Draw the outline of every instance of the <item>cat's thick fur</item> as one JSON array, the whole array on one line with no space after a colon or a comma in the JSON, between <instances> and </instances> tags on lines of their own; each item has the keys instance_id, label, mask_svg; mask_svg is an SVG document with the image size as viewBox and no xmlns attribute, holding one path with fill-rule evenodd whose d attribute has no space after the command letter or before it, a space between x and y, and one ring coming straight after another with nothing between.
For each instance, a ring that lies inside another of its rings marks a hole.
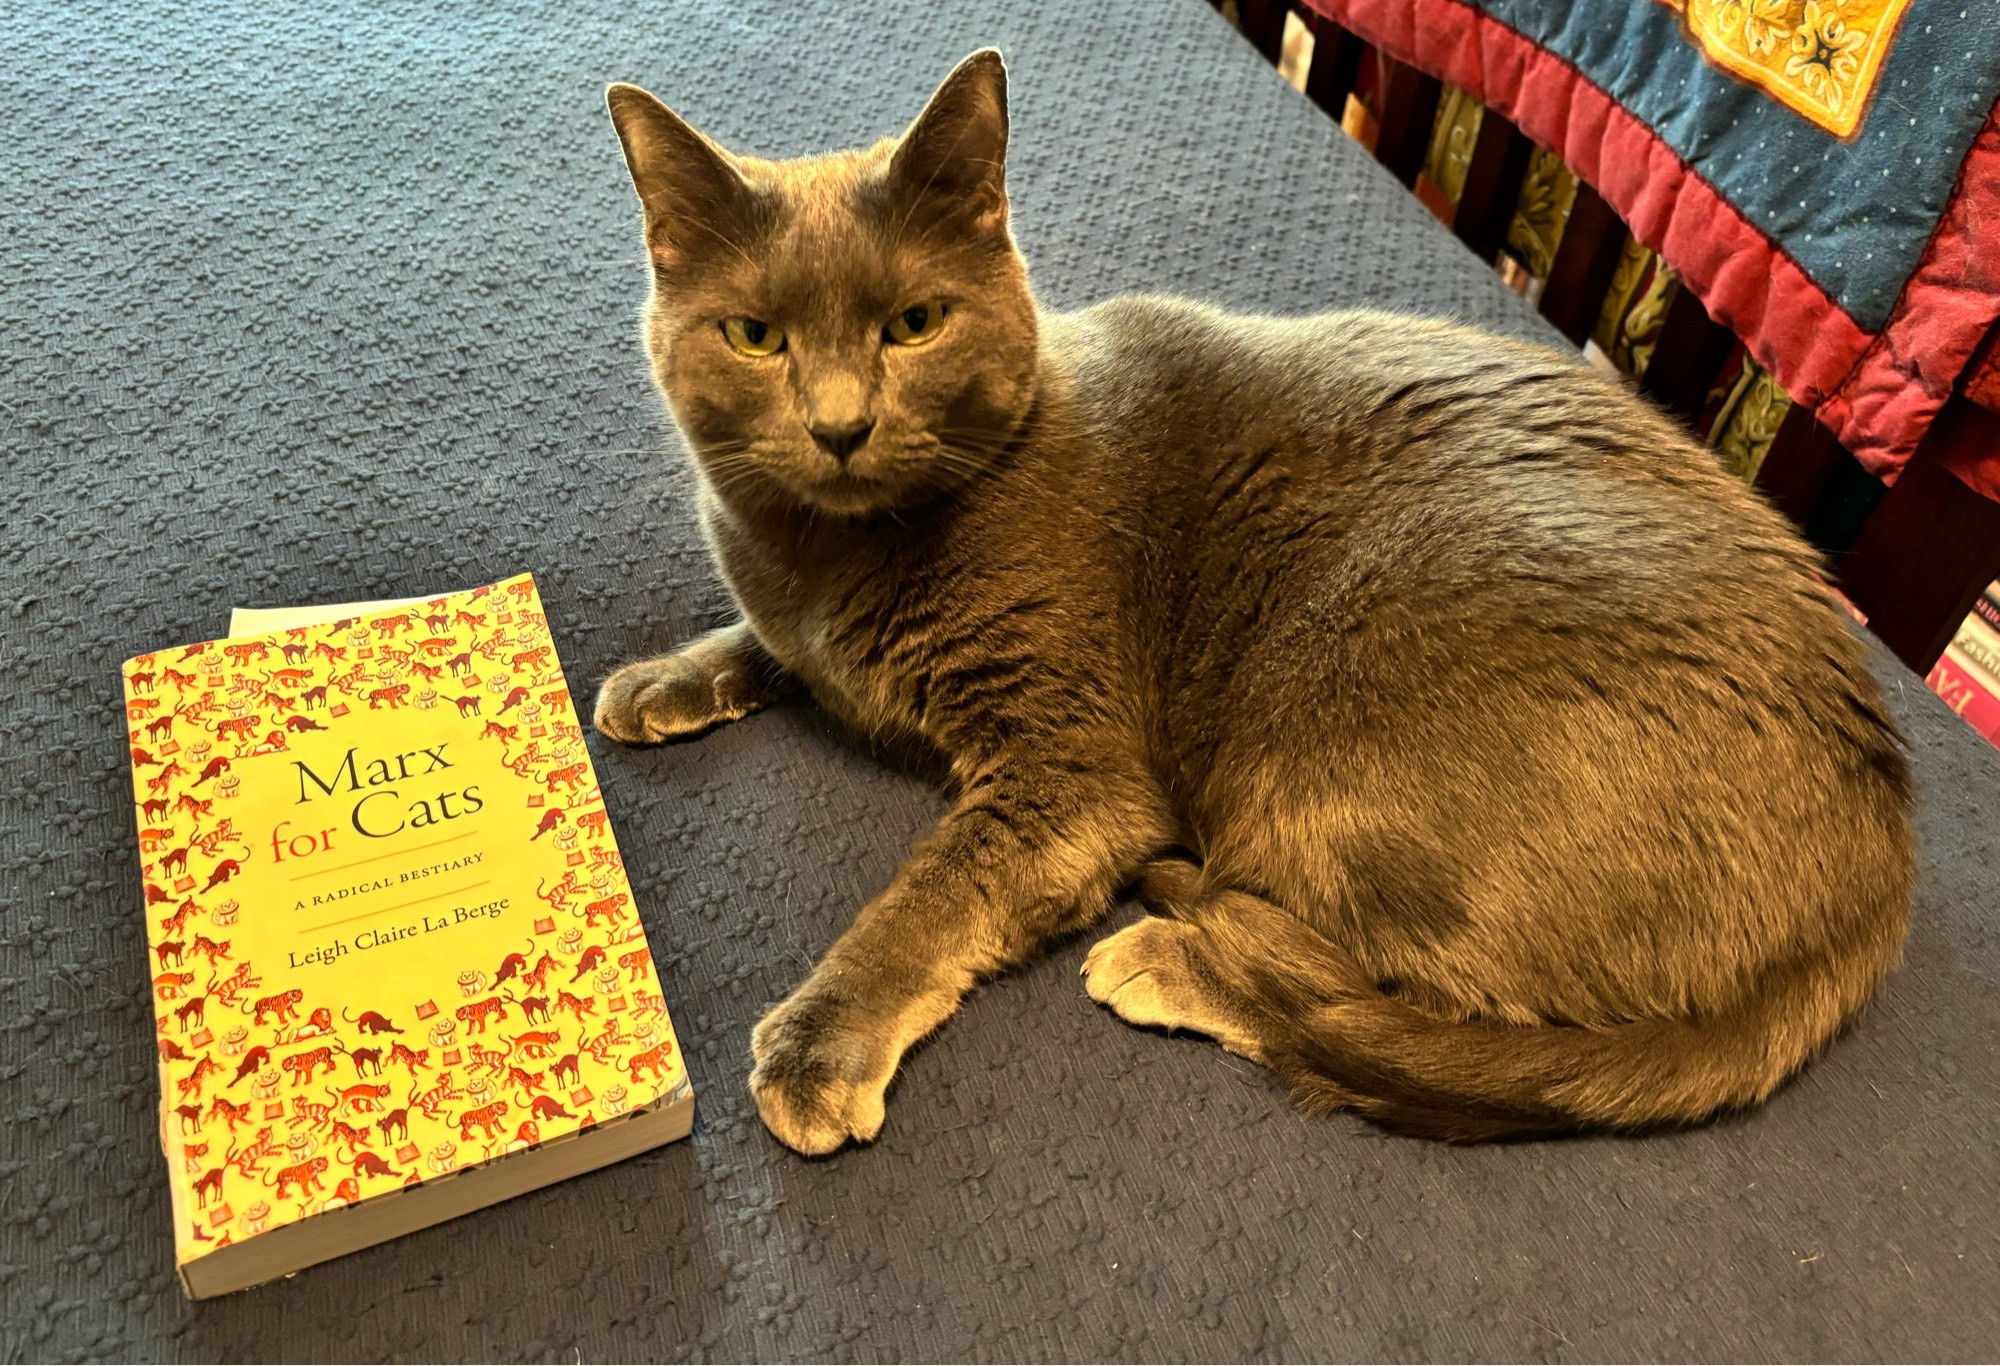
<instances>
[{"instance_id":1,"label":"cat's thick fur","mask_svg":"<svg viewBox=\"0 0 2000 1366\"><path fill-rule=\"evenodd\" d=\"M938 756L954 793L951 811L810 975L754 1032L752 1090L772 1132L807 1153L876 1135L899 1058L950 1015L972 985L1097 919L1127 884L1156 912L1090 951L1085 988L1129 1022L1202 1032L1280 1072L1310 1104L1354 1109L1407 1131L1451 1138L1696 1120L1768 1095L1863 1003L1900 953L1913 877L1908 775L1862 652L1787 525L1661 416L1572 358L1450 325L1367 312L1247 318L1172 299L1126 297L1068 316L1038 314L1007 230L1005 72L996 54L962 63L905 136L869 150L774 164L725 154L637 88L608 96L643 205L654 280L645 329L656 377L699 464L702 523L743 622L611 676L596 721L616 740L659 742L738 718L797 683L861 732ZM913 302L946 307L936 341L898 347L883 327ZM782 326L784 350L746 356L723 335L730 316Z\"/></svg>"}]
</instances>

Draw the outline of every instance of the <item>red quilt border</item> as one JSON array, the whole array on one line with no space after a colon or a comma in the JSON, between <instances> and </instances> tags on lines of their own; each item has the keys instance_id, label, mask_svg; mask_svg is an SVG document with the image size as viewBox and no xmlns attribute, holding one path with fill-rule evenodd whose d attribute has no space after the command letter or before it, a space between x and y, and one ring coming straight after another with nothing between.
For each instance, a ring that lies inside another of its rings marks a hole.
<instances>
[{"instance_id":1,"label":"red quilt border","mask_svg":"<svg viewBox=\"0 0 2000 1366\"><path fill-rule=\"evenodd\" d=\"M2000 308L2000 187L2000 103L1996 105L1963 164L1953 196L1881 334L1872 336L1810 279L1804 270L1636 117L1567 62L1462 0L1306 0L1311 7L1393 56L1457 86L1510 119L1530 138L1554 151L1615 209L1637 238L1658 253L1794 398L1808 404L1864 466L1889 483L1900 472Z\"/></svg>"}]
</instances>

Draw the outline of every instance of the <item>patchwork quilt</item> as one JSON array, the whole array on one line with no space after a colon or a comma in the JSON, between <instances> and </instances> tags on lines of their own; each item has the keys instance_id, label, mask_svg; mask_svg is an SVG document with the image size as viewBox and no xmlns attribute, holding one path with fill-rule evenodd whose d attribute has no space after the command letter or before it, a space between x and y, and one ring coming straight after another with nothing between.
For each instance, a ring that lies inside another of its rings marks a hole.
<instances>
[{"instance_id":1,"label":"patchwork quilt","mask_svg":"<svg viewBox=\"0 0 2000 1366\"><path fill-rule=\"evenodd\" d=\"M2000 312L2000 6L1956 0L1607 0L1573 5L1541 0L1309 0L1316 9L1395 57L1441 78L1503 114L1590 183L1799 401L1808 403L1870 471L1893 482L1953 388L2000 400L2000 369L1983 343ZM1971 481L2000 497L2000 451Z\"/></svg>"}]
</instances>

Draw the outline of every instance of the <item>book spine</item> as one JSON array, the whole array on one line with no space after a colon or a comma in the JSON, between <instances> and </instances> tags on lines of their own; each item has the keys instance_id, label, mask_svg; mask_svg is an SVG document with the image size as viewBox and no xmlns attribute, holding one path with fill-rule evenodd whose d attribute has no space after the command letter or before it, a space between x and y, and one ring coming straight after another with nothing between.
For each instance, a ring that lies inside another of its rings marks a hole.
<instances>
[{"instance_id":1,"label":"book spine","mask_svg":"<svg viewBox=\"0 0 2000 1366\"><path fill-rule=\"evenodd\" d=\"M1987 625L2000 630L2000 596L1996 596L1994 589L1989 589L1974 601L1974 614Z\"/></svg>"},{"instance_id":2,"label":"book spine","mask_svg":"<svg viewBox=\"0 0 2000 1366\"><path fill-rule=\"evenodd\" d=\"M1947 648L1927 678L1928 685L1963 719L1993 743L2000 746L2000 699L1993 684L1954 648Z\"/></svg>"},{"instance_id":3,"label":"book spine","mask_svg":"<svg viewBox=\"0 0 2000 1366\"><path fill-rule=\"evenodd\" d=\"M2000 634L1976 616L1968 616L1954 635L1951 646L1966 662L1975 667L1984 675L1989 691L1996 690L1996 681L2000 681Z\"/></svg>"}]
</instances>

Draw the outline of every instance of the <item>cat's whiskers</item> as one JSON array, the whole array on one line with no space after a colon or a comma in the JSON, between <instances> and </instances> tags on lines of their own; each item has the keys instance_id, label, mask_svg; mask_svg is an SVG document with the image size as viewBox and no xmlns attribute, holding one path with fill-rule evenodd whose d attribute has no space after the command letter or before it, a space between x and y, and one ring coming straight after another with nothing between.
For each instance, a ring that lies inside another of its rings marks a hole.
<instances>
[{"instance_id":1,"label":"cat's whiskers","mask_svg":"<svg viewBox=\"0 0 2000 1366\"><path fill-rule=\"evenodd\" d=\"M772 478L763 461L761 443L745 441L715 443L702 448L699 458L702 471L719 494L728 494L757 481L768 481Z\"/></svg>"},{"instance_id":2,"label":"cat's whiskers","mask_svg":"<svg viewBox=\"0 0 2000 1366\"><path fill-rule=\"evenodd\" d=\"M988 428L947 428L932 428L932 435L940 439L929 455L938 467L959 477L963 485L996 475L1004 469L1010 477L1041 493L1053 495L1058 492L1049 482L1044 471L1029 468L1004 457L1017 440L1013 435Z\"/></svg>"}]
</instances>

